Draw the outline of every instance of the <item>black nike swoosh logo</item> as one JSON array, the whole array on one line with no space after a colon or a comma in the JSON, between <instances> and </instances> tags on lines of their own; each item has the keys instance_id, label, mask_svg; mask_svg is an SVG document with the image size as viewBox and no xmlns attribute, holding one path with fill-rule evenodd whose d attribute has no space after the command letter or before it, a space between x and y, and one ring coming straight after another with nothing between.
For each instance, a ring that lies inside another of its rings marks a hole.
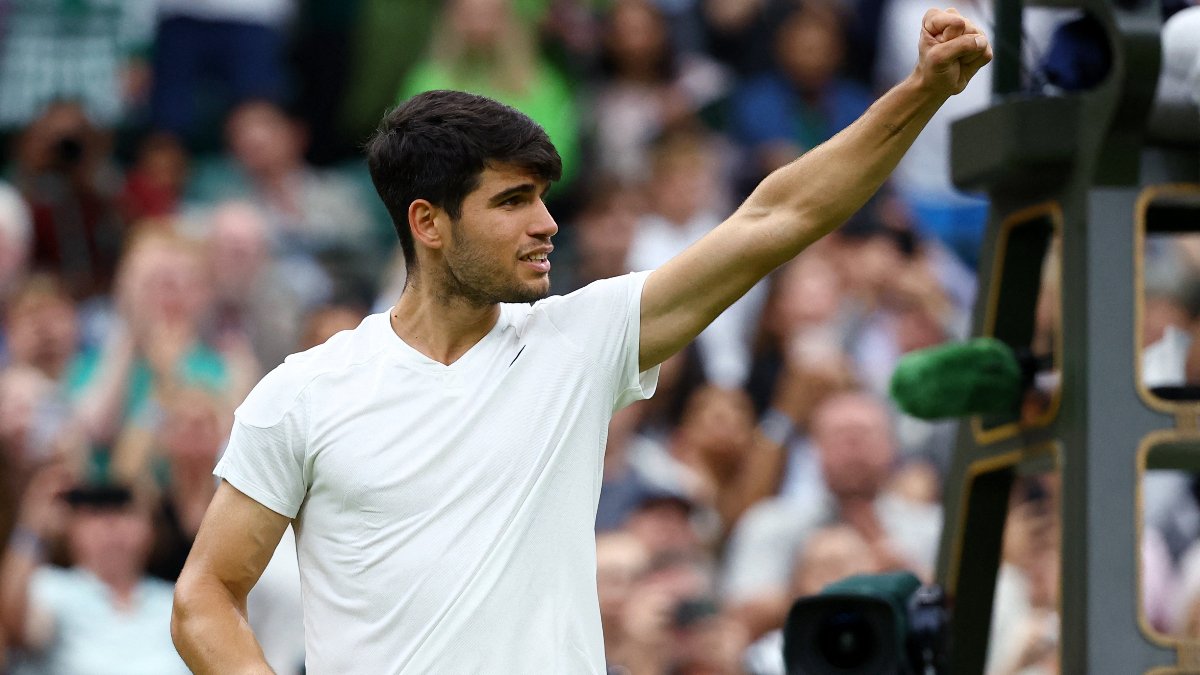
<instances>
[{"instance_id":1,"label":"black nike swoosh logo","mask_svg":"<svg viewBox=\"0 0 1200 675\"><path fill-rule=\"evenodd\" d=\"M518 353L510 363L509 366L510 368L520 356L523 352L525 348L528 345L523 345Z\"/></svg>"}]
</instances>

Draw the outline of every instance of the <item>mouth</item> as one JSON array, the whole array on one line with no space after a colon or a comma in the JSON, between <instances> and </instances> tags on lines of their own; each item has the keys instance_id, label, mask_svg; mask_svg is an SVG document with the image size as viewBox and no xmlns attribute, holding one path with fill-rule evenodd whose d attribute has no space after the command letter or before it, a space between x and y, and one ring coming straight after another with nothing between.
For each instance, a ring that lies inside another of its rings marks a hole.
<instances>
[{"instance_id":1,"label":"mouth","mask_svg":"<svg viewBox=\"0 0 1200 675\"><path fill-rule=\"evenodd\" d=\"M519 258L520 262L532 268L540 274L548 273L551 267L548 257L549 250L541 250L526 255Z\"/></svg>"}]
</instances>

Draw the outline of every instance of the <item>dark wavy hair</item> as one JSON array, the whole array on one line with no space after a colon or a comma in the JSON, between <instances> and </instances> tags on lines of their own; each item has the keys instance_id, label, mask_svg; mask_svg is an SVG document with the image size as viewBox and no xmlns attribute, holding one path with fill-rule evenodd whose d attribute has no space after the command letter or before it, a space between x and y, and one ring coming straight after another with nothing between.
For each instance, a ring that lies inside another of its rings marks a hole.
<instances>
[{"instance_id":1,"label":"dark wavy hair","mask_svg":"<svg viewBox=\"0 0 1200 675\"><path fill-rule=\"evenodd\" d=\"M544 130L526 115L506 105L485 97L458 91L434 90L417 95L387 113L365 147L371 179L392 219L409 269L416 266L415 247L408 221L408 208L416 199L424 199L443 209L454 219L461 217L463 200L479 185L481 172L489 166L508 165L518 167L543 180L552 182L560 179L562 170L561 158Z\"/></svg>"}]
</instances>

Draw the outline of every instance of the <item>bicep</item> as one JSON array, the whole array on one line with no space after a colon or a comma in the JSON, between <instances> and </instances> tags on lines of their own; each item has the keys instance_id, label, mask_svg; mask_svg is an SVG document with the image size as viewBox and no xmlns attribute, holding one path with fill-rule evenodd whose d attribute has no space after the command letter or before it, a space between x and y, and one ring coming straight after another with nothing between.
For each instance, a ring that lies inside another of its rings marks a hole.
<instances>
[{"instance_id":1,"label":"bicep","mask_svg":"<svg viewBox=\"0 0 1200 675\"><path fill-rule=\"evenodd\" d=\"M647 279L643 291L640 314L639 366L644 370L663 361L683 348L727 308L744 295L769 272L796 254L794 247L772 235L780 229L771 222L773 215L749 210L740 210L700 240L653 272Z\"/></svg>"},{"instance_id":2,"label":"bicep","mask_svg":"<svg viewBox=\"0 0 1200 675\"><path fill-rule=\"evenodd\" d=\"M202 576L220 581L236 599L243 601L266 567L291 519L264 506L222 480L203 520L183 572L184 576Z\"/></svg>"}]
</instances>

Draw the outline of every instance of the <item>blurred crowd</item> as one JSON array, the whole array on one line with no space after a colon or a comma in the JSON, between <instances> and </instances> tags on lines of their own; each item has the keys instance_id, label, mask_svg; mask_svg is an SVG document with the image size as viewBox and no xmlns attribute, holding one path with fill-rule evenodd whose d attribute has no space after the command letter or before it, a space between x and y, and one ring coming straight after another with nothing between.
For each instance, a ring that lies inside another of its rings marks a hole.
<instances>
[{"instance_id":1,"label":"blurred crowd","mask_svg":"<svg viewBox=\"0 0 1200 675\"><path fill-rule=\"evenodd\" d=\"M762 177L843 129L914 66L923 0L15 0L0 5L0 420L0 673L186 673L170 643L170 593L215 487L211 471L223 448L234 409L259 378L293 352L306 349L396 302L405 275L392 224L371 186L358 148L387 108L421 90L454 87L492 96L529 114L548 131L564 159L564 177L548 196L559 223L551 291L561 294L608 276L657 267L718 224ZM774 273L663 367L658 393L613 418L597 519L598 588L610 671L638 675L782 674L780 626L793 599L850 574L906 569L931 580L942 523L941 495L956 427L900 415L885 398L891 372L901 355L967 334L987 202L952 189L948 168L949 122L988 104L987 69L931 123L883 191L844 227ZM1020 481L1008 526L989 673L1056 673L1058 540L1057 482L1050 476ZM1148 541L1155 626L1200 634L1198 603L1167 609L1181 587L1196 597L1200 566L1191 548L1200 520L1192 485L1181 478ZM299 673L303 660L297 576L290 532L251 598L250 617L277 672ZM1172 320L1186 332L1200 312L1167 289L1155 296L1146 343L1158 341ZM971 1L959 9L991 33L989 3ZM1183 276L1200 277L1200 257L1180 246ZM1054 310L1038 317L1042 340L1052 342ZM1054 22L1031 18L1030 35L1049 35Z\"/></svg>"}]
</instances>

